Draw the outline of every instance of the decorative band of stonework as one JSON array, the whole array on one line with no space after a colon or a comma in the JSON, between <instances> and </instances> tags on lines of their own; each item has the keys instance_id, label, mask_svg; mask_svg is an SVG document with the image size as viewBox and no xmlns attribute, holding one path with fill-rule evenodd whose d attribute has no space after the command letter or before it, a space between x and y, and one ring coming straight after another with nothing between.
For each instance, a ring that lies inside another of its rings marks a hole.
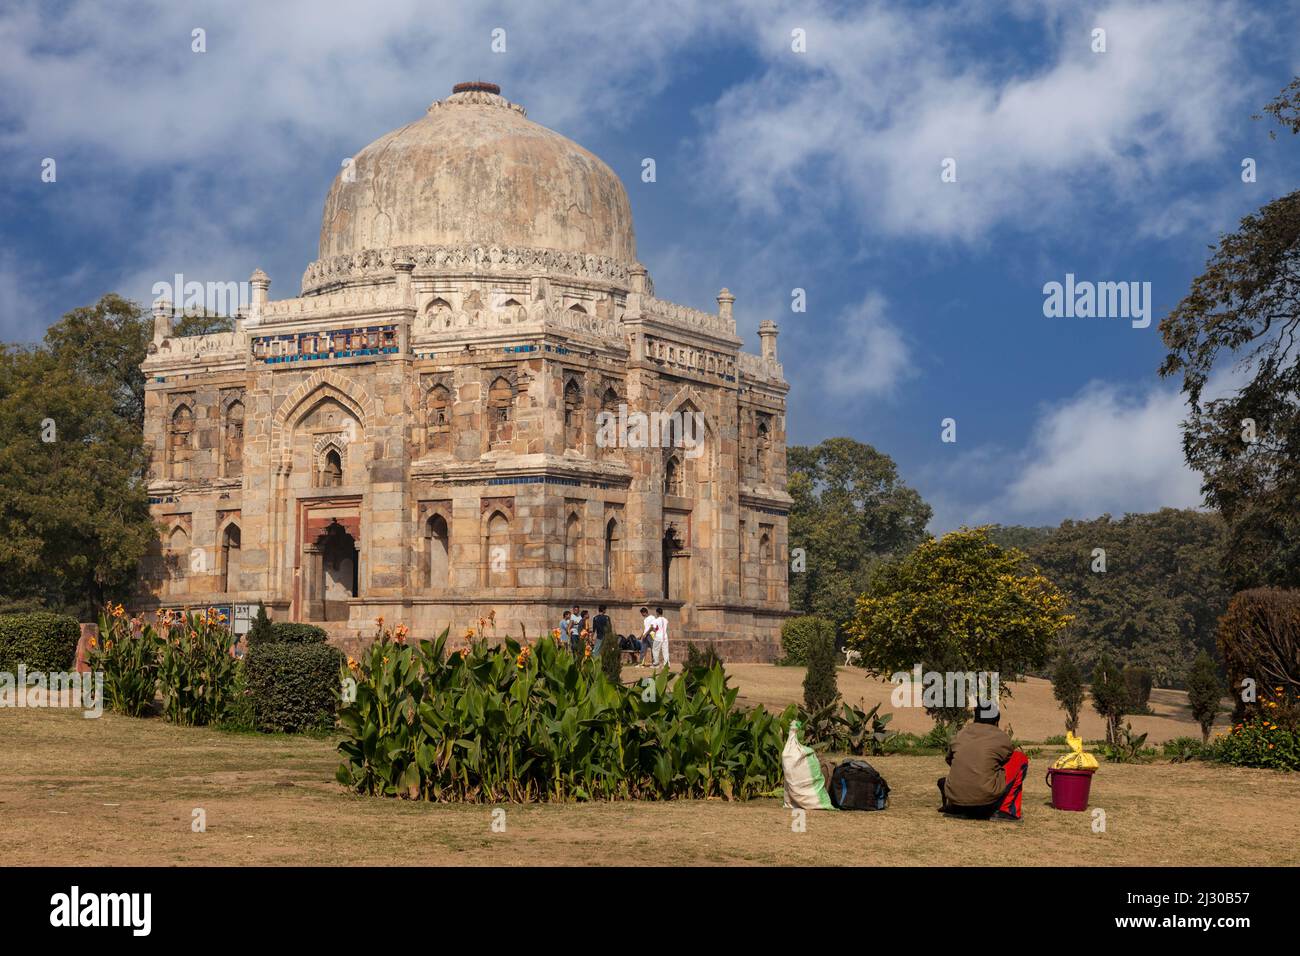
<instances>
[{"instance_id":1,"label":"decorative band of stonework","mask_svg":"<svg viewBox=\"0 0 1300 956\"><path fill-rule=\"evenodd\" d=\"M414 262L416 274L444 271L499 272L531 274L535 272L597 279L628 284L629 264L609 257L541 248L471 244L458 246L440 245L400 246L343 254L315 261L308 266L302 278L302 293L307 294L321 287L337 283L392 275L396 261L407 260Z\"/></svg>"},{"instance_id":2,"label":"decorative band of stonework","mask_svg":"<svg viewBox=\"0 0 1300 956\"><path fill-rule=\"evenodd\" d=\"M499 88L492 84L474 84L457 84L451 95L441 100L437 100L430 104L427 111L432 112L440 107L462 105L487 106L512 110L526 117L526 110L522 105L514 103L499 94Z\"/></svg>"}]
</instances>

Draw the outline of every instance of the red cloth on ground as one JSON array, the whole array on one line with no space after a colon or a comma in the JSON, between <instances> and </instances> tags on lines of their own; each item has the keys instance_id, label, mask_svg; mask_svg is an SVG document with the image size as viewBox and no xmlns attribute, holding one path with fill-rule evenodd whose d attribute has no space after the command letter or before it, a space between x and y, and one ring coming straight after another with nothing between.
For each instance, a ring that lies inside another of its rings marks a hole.
<instances>
[{"instance_id":1,"label":"red cloth on ground","mask_svg":"<svg viewBox=\"0 0 1300 956\"><path fill-rule=\"evenodd\" d=\"M1012 815L1019 820L1021 816L1023 783L1025 779L1029 762L1024 753L1019 750L1015 750L1007 761L1004 768L1005 778L1008 786L1008 790L999 808L1000 811Z\"/></svg>"}]
</instances>

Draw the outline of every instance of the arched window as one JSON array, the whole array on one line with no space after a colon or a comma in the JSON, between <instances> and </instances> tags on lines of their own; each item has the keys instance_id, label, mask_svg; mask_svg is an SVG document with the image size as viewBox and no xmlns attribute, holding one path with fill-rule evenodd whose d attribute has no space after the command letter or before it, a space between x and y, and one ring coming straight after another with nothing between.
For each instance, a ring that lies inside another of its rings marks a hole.
<instances>
[{"instance_id":1,"label":"arched window","mask_svg":"<svg viewBox=\"0 0 1300 956\"><path fill-rule=\"evenodd\" d=\"M758 415L757 436L757 474L759 479L766 479L768 471L768 461L771 442L771 431L770 416L765 414Z\"/></svg>"},{"instance_id":2,"label":"arched window","mask_svg":"<svg viewBox=\"0 0 1300 956\"><path fill-rule=\"evenodd\" d=\"M523 305L513 298L509 298L501 306L503 314L501 320L502 324L517 324L523 321L526 315Z\"/></svg>"},{"instance_id":3,"label":"arched window","mask_svg":"<svg viewBox=\"0 0 1300 956\"><path fill-rule=\"evenodd\" d=\"M445 299L439 297L432 300L425 309L425 314L429 327L433 330L451 328L453 311L450 305Z\"/></svg>"},{"instance_id":4,"label":"arched window","mask_svg":"<svg viewBox=\"0 0 1300 956\"><path fill-rule=\"evenodd\" d=\"M581 553L581 523L577 513L571 513L567 519L565 533L565 586L571 588L581 587L582 582Z\"/></svg>"},{"instance_id":5,"label":"arched window","mask_svg":"<svg viewBox=\"0 0 1300 956\"><path fill-rule=\"evenodd\" d=\"M169 534L167 546L167 563L174 578L184 578L190 570L191 560L189 535L183 526L177 525Z\"/></svg>"},{"instance_id":6,"label":"arched window","mask_svg":"<svg viewBox=\"0 0 1300 956\"><path fill-rule=\"evenodd\" d=\"M759 541L759 561L758 576L762 587L761 595L763 600L771 600L771 584L773 573L772 565L773 551L773 539L770 526L761 526L762 530Z\"/></svg>"},{"instance_id":7,"label":"arched window","mask_svg":"<svg viewBox=\"0 0 1300 956\"><path fill-rule=\"evenodd\" d=\"M241 531L237 524L231 523L226 528L222 536L221 547L221 592L226 593L238 590L240 563L241 539Z\"/></svg>"},{"instance_id":8,"label":"arched window","mask_svg":"<svg viewBox=\"0 0 1300 956\"><path fill-rule=\"evenodd\" d=\"M596 442L598 455L617 453L621 439L616 426L618 421L620 398L613 387L607 387L601 397L600 406L600 414L597 418L597 427Z\"/></svg>"},{"instance_id":9,"label":"arched window","mask_svg":"<svg viewBox=\"0 0 1300 956\"><path fill-rule=\"evenodd\" d=\"M426 392L425 403L426 429L426 448L431 451L438 450L445 450L449 447L450 425L450 392L443 384L436 384Z\"/></svg>"},{"instance_id":10,"label":"arched window","mask_svg":"<svg viewBox=\"0 0 1300 956\"><path fill-rule=\"evenodd\" d=\"M233 401L226 407L223 429L223 477L236 477L242 474L242 457L244 438L244 418L245 410L242 401Z\"/></svg>"},{"instance_id":11,"label":"arched window","mask_svg":"<svg viewBox=\"0 0 1300 956\"><path fill-rule=\"evenodd\" d=\"M512 422L513 414L514 388L505 377L501 376L493 380L488 393L489 439L490 444L507 443L513 438Z\"/></svg>"},{"instance_id":12,"label":"arched window","mask_svg":"<svg viewBox=\"0 0 1300 956\"><path fill-rule=\"evenodd\" d=\"M484 558L483 562L485 582L488 586L498 586L505 587L510 585L512 552L508 519L500 511L496 511L490 517L486 527Z\"/></svg>"},{"instance_id":13,"label":"arched window","mask_svg":"<svg viewBox=\"0 0 1300 956\"><path fill-rule=\"evenodd\" d=\"M335 448L329 448L320 464L319 487L340 487L343 483L343 464L340 452Z\"/></svg>"},{"instance_id":14,"label":"arched window","mask_svg":"<svg viewBox=\"0 0 1300 956\"><path fill-rule=\"evenodd\" d=\"M664 494L668 495L681 496L683 492L682 460L678 455L672 454L667 459L665 464L664 485Z\"/></svg>"},{"instance_id":15,"label":"arched window","mask_svg":"<svg viewBox=\"0 0 1300 956\"><path fill-rule=\"evenodd\" d=\"M604 545L604 586L608 589L614 589L616 578L616 565L621 542L621 538L617 519L611 517L605 526Z\"/></svg>"},{"instance_id":16,"label":"arched window","mask_svg":"<svg viewBox=\"0 0 1300 956\"><path fill-rule=\"evenodd\" d=\"M581 390L576 380L571 378L566 383L564 389L564 414L565 444L566 450L583 451L583 406Z\"/></svg>"},{"instance_id":17,"label":"arched window","mask_svg":"<svg viewBox=\"0 0 1300 956\"><path fill-rule=\"evenodd\" d=\"M187 404L181 404L173 413L171 421L169 439L170 477L175 480L184 480L190 477L193 443L194 417L193 412Z\"/></svg>"},{"instance_id":18,"label":"arched window","mask_svg":"<svg viewBox=\"0 0 1300 956\"><path fill-rule=\"evenodd\" d=\"M569 312L580 315L584 315L588 314L586 308L579 303L575 303L569 307Z\"/></svg>"},{"instance_id":19,"label":"arched window","mask_svg":"<svg viewBox=\"0 0 1300 956\"><path fill-rule=\"evenodd\" d=\"M425 530L426 555L425 568L425 584L429 589L438 590L445 588L449 581L449 531L446 519L442 515L436 514L427 519Z\"/></svg>"}]
</instances>

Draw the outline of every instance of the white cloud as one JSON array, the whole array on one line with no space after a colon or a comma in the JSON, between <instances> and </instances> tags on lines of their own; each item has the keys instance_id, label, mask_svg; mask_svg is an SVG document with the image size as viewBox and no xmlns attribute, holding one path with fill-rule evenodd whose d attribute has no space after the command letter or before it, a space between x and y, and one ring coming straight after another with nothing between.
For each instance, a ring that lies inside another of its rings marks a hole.
<instances>
[{"instance_id":1,"label":"white cloud","mask_svg":"<svg viewBox=\"0 0 1300 956\"><path fill-rule=\"evenodd\" d=\"M1042 15L1049 60L1038 72L995 75L989 49L969 49L968 19L945 10L898 11L882 6L822 18L809 29L809 52L800 58L772 43L764 76L729 90L713 109L705 154L719 174L708 187L725 190L743 209L769 214L790 205L833 210L847 194L860 222L889 233L972 240L999 222L1047 223L1092 197L1080 184L1106 179L1105 188L1154 209L1170 187L1167 172L1215 155L1222 146L1224 124L1241 120L1252 105L1250 84L1227 79L1246 76L1240 42L1248 14L1232 0L1167 1L1154 3L1118 3ZM1090 30L1100 23L1107 29L1108 52L1092 53ZM940 182L940 162L949 156L957 161L957 183Z\"/></svg>"},{"instance_id":2,"label":"white cloud","mask_svg":"<svg viewBox=\"0 0 1300 956\"><path fill-rule=\"evenodd\" d=\"M810 383L839 397L879 397L891 395L900 383L915 374L911 352L900 329L888 318L886 301L880 294L872 292L856 305L844 311L836 320L836 347L821 362L818 376Z\"/></svg>"},{"instance_id":3,"label":"white cloud","mask_svg":"<svg viewBox=\"0 0 1300 956\"><path fill-rule=\"evenodd\" d=\"M1001 509L1014 516L1054 515L1091 518L1104 512L1147 511L1164 507L1196 507L1201 504L1200 477L1184 464L1179 425L1187 413L1184 398L1174 386L1133 389L1094 380L1066 401L1051 408L1039 419L1018 473L999 502Z\"/></svg>"}]
</instances>

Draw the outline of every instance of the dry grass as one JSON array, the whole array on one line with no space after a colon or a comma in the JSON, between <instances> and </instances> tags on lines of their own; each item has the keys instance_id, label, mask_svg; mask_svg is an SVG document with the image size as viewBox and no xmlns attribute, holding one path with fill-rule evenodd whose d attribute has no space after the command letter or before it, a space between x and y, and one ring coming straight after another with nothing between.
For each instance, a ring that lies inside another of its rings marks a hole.
<instances>
[{"instance_id":1,"label":"dry grass","mask_svg":"<svg viewBox=\"0 0 1300 956\"><path fill-rule=\"evenodd\" d=\"M1064 714L1053 697L1050 681L1032 678L1011 684L1012 698L1003 702L1002 726L1020 741L1039 742L1065 733ZM793 701L802 702L803 667L780 667L764 664L728 664L727 670L733 682L740 690L740 701L778 709ZM882 712L893 712L890 730L923 734L932 729L933 723L920 708L895 708L889 700L894 684L873 679L859 668L839 667L838 672L839 689L845 701L868 708L878 702L883 702ZM1184 691L1157 689L1152 692L1150 705L1153 715L1129 717L1135 733L1149 733L1148 742L1153 745L1182 736L1200 737L1200 729L1191 716ZM1082 737L1087 740L1105 738L1104 723L1087 701L1080 716ZM1216 731L1229 727L1227 711L1232 703L1224 700L1225 711L1216 725ZM625 668L625 676L636 673L636 668Z\"/></svg>"},{"instance_id":2,"label":"dry grass","mask_svg":"<svg viewBox=\"0 0 1300 956\"><path fill-rule=\"evenodd\" d=\"M77 712L48 710L0 710L0 748L7 756L0 780L0 821L9 865L204 864L404 864L499 865L536 864L1124 864L1185 865L1300 862L1300 775L1195 764L1105 765L1094 780L1093 806L1106 810L1106 833L1093 833L1091 814L1055 812L1046 805L1045 760L1033 760L1025 794L1025 820L1018 824L979 823L946 818L936 813L935 779L945 770L939 757L888 757L874 760L893 788L891 807L885 814L810 813L807 833L791 832L791 815L774 798L739 804L711 801L507 807L506 833L491 832L491 807L419 804L350 795L332 781L338 761L333 740L227 734L111 715L88 721ZM191 832L193 809L206 811L207 831ZM743 673L739 681L754 696L765 692Z\"/></svg>"}]
</instances>

